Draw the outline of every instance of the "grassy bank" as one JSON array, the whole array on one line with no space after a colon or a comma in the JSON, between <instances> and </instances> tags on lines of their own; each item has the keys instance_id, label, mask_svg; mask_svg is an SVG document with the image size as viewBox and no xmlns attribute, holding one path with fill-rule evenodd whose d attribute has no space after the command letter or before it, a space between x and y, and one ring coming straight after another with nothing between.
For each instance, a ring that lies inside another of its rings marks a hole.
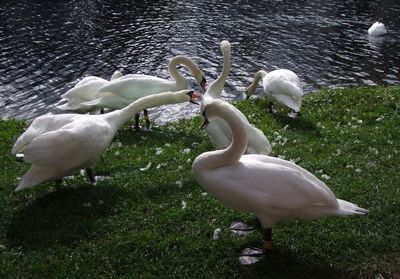
<instances>
[{"instance_id":1,"label":"grassy bank","mask_svg":"<svg viewBox=\"0 0 400 279\"><path fill-rule=\"evenodd\" d=\"M197 155L212 148L205 133L199 130L200 119L196 118L156 128L147 133L135 133L128 125L119 131L110 148L94 167L96 175L105 177L93 186L80 174L58 182L48 182L26 191L13 193L17 180L28 168L28 164L16 162L10 153L11 147L26 125L20 122L0 121L0 278L106 278L115 277L138 278L322 278L373 278L379 274L386 278L399 276L400 250L400 129L400 88L357 88L340 90L327 90L304 97L302 116L298 119L289 119L282 109L273 115L265 112L266 103L263 99L236 103L252 123L264 131L273 145L273 155L293 160L325 181L339 198L351 201L371 211L366 217L338 218L334 217L312 222L292 221L276 225L274 229L274 251L252 267L242 267L238 261L239 252L247 246L259 244L261 235L257 232L244 237L233 235L228 228L231 221L240 219L251 222L255 217L225 208L219 202L203 192L191 175L191 163ZM222 228L220 240L211 240L215 228Z\"/></svg>"}]
</instances>

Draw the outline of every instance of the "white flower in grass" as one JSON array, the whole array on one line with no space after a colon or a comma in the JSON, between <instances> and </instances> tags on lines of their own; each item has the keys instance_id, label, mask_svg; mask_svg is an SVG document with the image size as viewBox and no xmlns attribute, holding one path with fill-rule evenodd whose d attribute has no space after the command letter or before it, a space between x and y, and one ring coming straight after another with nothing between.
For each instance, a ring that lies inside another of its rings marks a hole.
<instances>
[{"instance_id":1,"label":"white flower in grass","mask_svg":"<svg viewBox=\"0 0 400 279\"><path fill-rule=\"evenodd\" d=\"M170 147L172 145L168 143L165 143L166 148L167 147Z\"/></svg>"},{"instance_id":2,"label":"white flower in grass","mask_svg":"<svg viewBox=\"0 0 400 279\"><path fill-rule=\"evenodd\" d=\"M181 153L185 154L189 154L191 150L188 148L184 148L186 149L182 149L181 152Z\"/></svg>"},{"instance_id":3,"label":"white flower in grass","mask_svg":"<svg viewBox=\"0 0 400 279\"><path fill-rule=\"evenodd\" d=\"M158 155L162 154L163 150L163 148L156 148L156 153L154 154Z\"/></svg>"},{"instance_id":4,"label":"white flower in grass","mask_svg":"<svg viewBox=\"0 0 400 279\"><path fill-rule=\"evenodd\" d=\"M91 202L86 202L82 205L87 208L90 207L91 207Z\"/></svg>"},{"instance_id":5,"label":"white flower in grass","mask_svg":"<svg viewBox=\"0 0 400 279\"><path fill-rule=\"evenodd\" d=\"M183 185L182 181L179 180L174 183L176 184L178 188L182 188L183 186Z\"/></svg>"},{"instance_id":6,"label":"white flower in grass","mask_svg":"<svg viewBox=\"0 0 400 279\"><path fill-rule=\"evenodd\" d=\"M202 192L201 195L203 196L207 196L209 194L206 192Z\"/></svg>"},{"instance_id":7,"label":"white flower in grass","mask_svg":"<svg viewBox=\"0 0 400 279\"><path fill-rule=\"evenodd\" d=\"M358 168L354 171L357 173L361 173L362 171L362 169Z\"/></svg>"},{"instance_id":8,"label":"white flower in grass","mask_svg":"<svg viewBox=\"0 0 400 279\"><path fill-rule=\"evenodd\" d=\"M325 180L330 180L331 178L331 177L325 174L323 174L322 173L321 178Z\"/></svg>"},{"instance_id":9,"label":"white flower in grass","mask_svg":"<svg viewBox=\"0 0 400 279\"><path fill-rule=\"evenodd\" d=\"M187 207L187 203L186 202L182 200L181 205L182 203L182 209L185 209Z\"/></svg>"},{"instance_id":10,"label":"white flower in grass","mask_svg":"<svg viewBox=\"0 0 400 279\"><path fill-rule=\"evenodd\" d=\"M85 176L85 170L81 169L80 171L80 175L83 176Z\"/></svg>"},{"instance_id":11,"label":"white flower in grass","mask_svg":"<svg viewBox=\"0 0 400 279\"><path fill-rule=\"evenodd\" d=\"M117 150L115 153L115 156L119 156L120 155L120 151Z\"/></svg>"},{"instance_id":12,"label":"white flower in grass","mask_svg":"<svg viewBox=\"0 0 400 279\"><path fill-rule=\"evenodd\" d=\"M142 168L140 168L140 171L145 171L149 169L151 167L152 163L150 162L147 164L148 165Z\"/></svg>"},{"instance_id":13,"label":"white flower in grass","mask_svg":"<svg viewBox=\"0 0 400 279\"><path fill-rule=\"evenodd\" d=\"M218 240L220 237L221 230L222 229L219 228L215 229L213 233L212 240Z\"/></svg>"}]
</instances>

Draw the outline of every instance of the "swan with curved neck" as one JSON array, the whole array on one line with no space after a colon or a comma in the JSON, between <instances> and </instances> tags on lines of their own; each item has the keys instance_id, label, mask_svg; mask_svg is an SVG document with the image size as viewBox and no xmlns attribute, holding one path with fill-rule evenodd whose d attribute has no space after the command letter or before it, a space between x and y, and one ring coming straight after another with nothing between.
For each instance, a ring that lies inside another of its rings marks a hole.
<instances>
[{"instance_id":1,"label":"swan with curved neck","mask_svg":"<svg viewBox=\"0 0 400 279\"><path fill-rule=\"evenodd\" d=\"M245 212L255 213L265 231L264 236L265 240L264 249L272 248L272 226L277 222L287 219L317 219L327 216L337 216L360 215L367 213L368 211L352 203L343 200L337 199L325 183L306 170L292 162L273 157L262 155L244 155L247 140L244 126L237 115L233 106L220 100L214 100L207 105L203 112L204 121L203 128L210 124L217 119L223 119L231 129L233 135L231 144L225 149L202 153L193 161L192 172L196 180L206 191L211 193L225 205L234 209Z\"/></svg>"},{"instance_id":2,"label":"swan with curved neck","mask_svg":"<svg viewBox=\"0 0 400 279\"><path fill-rule=\"evenodd\" d=\"M221 73L216 80L209 85L202 99L200 110L202 112L207 104L215 100L220 98L223 89L231 68L231 47L229 41L222 41L220 44L220 50L223 55L223 68ZM261 154L268 155L271 151L271 146L267 138L262 131L251 125L242 112L236 108L233 108L242 122L244 124L248 139L248 145L247 143L246 153L251 154ZM205 129L213 145L217 149L221 149L227 147L231 141L231 133L229 127L224 121L218 119L209 124L206 129Z\"/></svg>"},{"instance_id":3,"label":"swan with curved neck","mask_svg":"<svg viewBox=\"0 0 400 279\"><path fill-rule=\"evenodd\" d=\"M293 110L296 114L300 112L302 98L303 96L303 92L300 80L297 75L293 72L289 70L285 69L279 69L267 73L266 71L262 70L258 71L255 75L255 77L251 85L247 88L246 92L247 98L254 94L260 80L262 80L263 88L266 95L271 101L276 102L289 108ZM272 110L272 103L270 103L271 108Z\"/></svg>"},{"instance_id":4,"label":"swan with curved neck","mask_svg":"<svg viewBox=\"0 0 400 279\"><path fill-rule=\"evenodd\" d=\"M57 106L57 108L63 110L68 111L72 111L80 113L84 113L92 111L97 108L83 103L99 98L99 89L110 82L100 77L94 76L89 76L84 78L80 81L72 88L62 95L62 99L67 100L67 103L62 105ZM113 73L110 80L114 80L118 78L122 77L122 73L118 70Z\"/></svg>"},{"instance_id":5,"label":"swan with curved neck","mask_svg":"<svg viewBox=\"0 0 400 279\"><path fill-rule=\"evenodd\" d=\"M85 105L97 108L103 108L120 109L138 99L149 95L156 94L167 91L177 91L187 89L189 85L189 81L177 70L177 66L181 64L187 67L193 76L204 90L206 85L206 80L203 72L193 60L183 55L178 55L171 60L168 66L169 73L173 80L169 80L148 75L138 74L129 74L108 83L101 87L99 90L101 97L84 103ZM139 130L139 113L135 117L135 128ZM146 122L149 127L150 123L147 110L145 108L144 113Z\"/></svg>"},{"instance_id":6,"label":"swan with curved neck","mask_svg":"<svg viewBox=\"0 0 400 279\"><path fill-rule=\"evenodd\" d=\"M153 107L166 104L180 103L188 101L192 102L199 97L193 90L183 90L176 92L166 92L155 95L144 97L132 103L123 109L104 114L96 115L66 114L50 115L46 115L36 118L29 127L18 139L14 145L12 151L13 154L22 153L25 161L32 163L31 167L26 174L22 177L16 190L17 191L33 186L48 180L60 178L71 174L80 169L89 169L98 158L103 154L110 144L117 130L126 122L132 118L134 114L148 107ZM91 175L90 179L93 183L94 179ZM90 175L91 171L87 173Z\"/></svg>"}]
</instances>

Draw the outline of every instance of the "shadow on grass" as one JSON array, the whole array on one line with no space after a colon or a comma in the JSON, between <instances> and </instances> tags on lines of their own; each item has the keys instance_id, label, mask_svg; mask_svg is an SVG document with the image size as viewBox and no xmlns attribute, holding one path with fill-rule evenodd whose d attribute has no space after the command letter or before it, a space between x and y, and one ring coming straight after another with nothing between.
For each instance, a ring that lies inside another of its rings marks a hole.
<instances>
[{"instance_id":1,"label":"shadow on grass","mask_svg":"<svg viewBox=\"0 0 400 279\"><path fill-rule=\"evenodd\" d=\"M300 116L296 118L292 118L283 113L271 113L271 114L282 127L289 125L290 127L298 129L303 131L307 131L315 134L318 135L320 134L320 131L316 124L305 118L304 115L300 115Z\"/></svg>"},{"instance_id":2,"label":"shadow on grass","mask_svg":"<svg viewBox=\"0 0 400 279\"><path fill-rule=\"evenodd\" d=\"M283 250L278 250L281 248L274 248L274 250L269 253L267 253L261 261L249 267L244 266L242 271L236 278L278 278L282 279L287 278L322 278L326 279L331 278L357 278L357 275L344 271L333 268L321 259L316 259L310 255L310 260L304 259L304 255L301 254L302 258L293 253L293 251Z\"/></svg>"},{"instance_id":3,"label":"shadow on grass","mask_svg":"<svg viewBox=\"0 0 400 279\"><path fill-rule=\"evenodd\" d=\"M58 190L44 195L34 201L14 216L8 229L7 236L10 246L21 247L28 249L41 249L56 245L64 245L69 246L82 239L89 238L95 223L108 216L113 214L112 208L126 195L121 191L116 188L95 186L93 187L81 187L76 189L64 188Z\"/></svg>"}]
</instances>

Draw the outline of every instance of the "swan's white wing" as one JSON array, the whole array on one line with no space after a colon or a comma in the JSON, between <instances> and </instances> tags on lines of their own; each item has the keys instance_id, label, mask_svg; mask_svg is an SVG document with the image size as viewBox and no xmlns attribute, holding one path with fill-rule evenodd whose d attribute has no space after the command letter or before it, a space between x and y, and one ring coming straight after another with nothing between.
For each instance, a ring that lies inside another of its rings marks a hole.
<instances>
[{"instance_id":1,"label":"swan's white wing","mask_svg":"<svg viewBox=\"0 0 400 279\"><path fill-rule=\"evenodd\" d=\"M107 92L109 93L104 92L103 96L97 99L90 101L82 103L82 105L84 105L95 108L106 108L119 109L123 108L131 103L132 101L119 96L119 95L112 93Z\"/></svg>"},{"instance_id":2,"label":"swan's white wing","mask_svg":"<svg viewBox=\"0 0 400 279\"><path fill-rule=\"evenodd\" d=\"M88 76L84 78L77 83L74 87L77 87L85 84L92 81L106 81L105 79L95 76Z\"/></svg>"},{"instance_id":3,"label":"swan's white wing","mask_svg":"<svg viewBox=\"0 0 400 279\"><path fill-rule=\"evenodd\" d=\"M167 91L175 91L180 90L185 88L175 88L175 82L160 78L146 75L127 75L122 77L115 80L111 81L106 85L100 88L99 92L110 92L115 94L123 98L130 100L135 100L148 95L153 94L159 93Z\"/></svg>"},{"instance_id":4,"label":"swan's white wing","mask_svg":"<svg viewBox=\"0 0 400 279\"><path fill-rule=\"evenodd\" d=\"M67 171L71 169L83 167L92 163L105 151L111 140L109 126L104 122L93 119L95 121L85 121L85 123L75 123L70 125L66 125L64 129L43 133L36 137L24 148L24 160L33 164L40 166L50 166Z\"/></svg>"},{"instance_id":5,"label":"swan's white wing","mask_svg":"<svg viewBox=\"0 0 400 279\"><path fill-rule=\"evenodd\" d=\"M101 79L96 79L87 82L78 86L78 85L72 88L62 95L62 98L67 99L78 98L83 100L84 101L89 101L94 99L98 96L99 92L99 89L103 86L109 83L107 80Z\"/></svg>"},{"instance_id":6,"label":"swan's white wing","mask_svg":"<svg viewBox=\"0 0 400 279\"><path fill-rule=\"evenodd\" d=\"M214 194L217 198L227 205L235 209L248 212L260 213L268 211L268 208L285 211L299 210L315 206L320 207L325 207L338 208L338 204L334 195L326 191L324 187L309 178L308 174L302 171L281 164L267 163L255 160L246 159L237 164L219 168L209 171L205 175L208 190Z\"/></svg>"},{"instance_id":7,"label":"swan's white wing","mask_svg":"<svg viewBox=\"0 0 400 279\"><path fill-rule=\"evenodd\" d=\"M233 106L232 108L241 119L245 127L248 138L248 145L246 150L246 154L258 154L267 155L271 152L272 148L267 138L263 132L259 129L252 125L245 116L240 110ZM229 131L229 137L231 140L231 134ZM226 123L226 129L230 129L229 128ZM231 143L229 143L226 147Z\"/></svg>"},{"instance_id":8,"label":"swan's white wing","mask_svg":"<svg viewBox=\"0 0 400 279\"><path fill-rule=\"evenodd\" d=\"M71 111L79 113L84 113L92 111L96 109L96 107L90 106L86 104L85 105L85 101L81 99L77 99L73 98L74 99L68 99L68 102L64 104L57 106L57 110L58 109L66 111Z\"/></svg>"},{"instance_id":9,"label":"swan's white wing","mask_svg":"<svg viewBox=\"0 0 400 279\"><path fill-rule=\"evenodd\" d=\"M230 145L232 136L231 133L230 129L226 122L220 119L213 119L208 125L205 129L215 149L223 149Z\"/></svg>"},{"instance_id":10,"label":"swan's white wing","mask_svg":"<svg viewBox=\"0 0 400 279\"><path fill-rule=\"evenodd\" d=\"M333 196L334 196L333 192L330 189L324 182L317 178L317 177L307 170L290 161L284 160L276 157L268 156L262 156L254 154L249 154L251 155L246 155L241 158L246 161L248 160L255 161L256 161L269 164L271 163L287 167L298 171L309 180L316 184L317 184L326 191L328 195Z\"/></svg>"},{"instance_id":11,"label":"swan's white wing","mask_svg":"<svg viewBox=\"0 0 400 279\"><path fill-rule=\"evenodd\" d=\"M47 115L41 116L35 119L28 128L17 140L13 147L12 151L13 155L19 152L24 152L24 147L31 142L34 138L43 133L56 130L71 122L75 119L75 114L62 114L60 115Z\"/></svg>"}]
</instances>

